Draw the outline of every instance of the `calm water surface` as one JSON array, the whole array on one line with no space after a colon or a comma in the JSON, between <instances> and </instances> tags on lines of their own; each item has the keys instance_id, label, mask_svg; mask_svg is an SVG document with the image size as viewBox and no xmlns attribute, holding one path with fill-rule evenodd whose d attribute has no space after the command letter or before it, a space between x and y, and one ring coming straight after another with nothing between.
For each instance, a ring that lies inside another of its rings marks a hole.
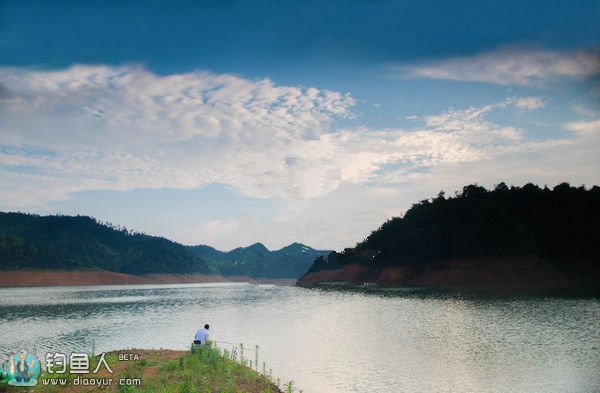
<instances>
[{"instance_id":1,"label":"calm water surface","mask_svg":"<svg viewBox=\"0 0 600 393\"><path fill-rule=\"evenodd\" d=\"M212 338L221 342L220 346L243 342L247 348L259 344L259 363L265 362L282 381L294 380L305 393L370 392L474 392L588 392L600 392L600 301L591 299L468 299L457 297L440 297L409 294L389 296L370 294L318 291L292 287L258 287L249 285L205 284L178 285L66 287L0 289L0 354L25 348L43 355L48 352L90 351L94 342L96 352L128 348L158 348L187 349L197 328L205 323L211 323Z\"/></svg>"}]
</instances>

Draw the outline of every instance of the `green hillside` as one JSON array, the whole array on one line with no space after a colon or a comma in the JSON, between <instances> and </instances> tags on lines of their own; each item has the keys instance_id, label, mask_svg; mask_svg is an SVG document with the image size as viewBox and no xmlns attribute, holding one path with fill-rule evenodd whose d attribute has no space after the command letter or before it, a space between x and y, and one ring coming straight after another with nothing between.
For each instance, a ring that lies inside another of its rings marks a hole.
<instances>
[{"instance_id":1,"label":"green hillside","mask_svg":"<svg viewBox=\"0 0 600 393\"><path fill-rule=\"evenodd\" d=\"M260 243L228 252L223 252L206 245L187 246L162 238L134 232L127 229L100 222L88 216L41 216L29 214L0 212L0 270L46 269L64 270L83 269L100 269L131 274L166 273L205 273L229 275L247 275L253 277L280 278L297 278L305 272L317 256L329 251L317 251L298 242L276 251L270 251Z\"/></svg>"},{"instance_id":2,"label":"green hillside","mask_svg":"<svg viewBox=\"0 0 600 393\"><path fill-rule=\"evenodd\" d=\"M132 274L139 274L163 272L168 273L216 273L217 269L205 260L191 253L183 246L163 238L137 233L107 224L102 224L92 218L84 216L41 216L18 213L0 213L0 268L5 270L14 269L90 269L94 268Z\"/></svg>"},{"instance_id":3,"label":"green hillside","mask_svg":"<svg viewBox=\"0 0 600 393\"><path fill-rule=\"evenodd\" d=\"M413 205L402 217L392 218L372 233L353 250L338 254L336 259L342 264L355 258L366 250L376 250L378 254L371 263L377 266L404 266L423 267L452 259L522 255L535 255L564 270L580 268L582 261L586 267L593 261L598 261L598 245L600 241L600 187L595 186L590 189L582 187L572 187L565 182L551 189L530 184L520 187L508 187L502 182L490 191L476 185L468 185L453 197L446 197L443 192L436 197Z\"/></svg>"}]
</instances>

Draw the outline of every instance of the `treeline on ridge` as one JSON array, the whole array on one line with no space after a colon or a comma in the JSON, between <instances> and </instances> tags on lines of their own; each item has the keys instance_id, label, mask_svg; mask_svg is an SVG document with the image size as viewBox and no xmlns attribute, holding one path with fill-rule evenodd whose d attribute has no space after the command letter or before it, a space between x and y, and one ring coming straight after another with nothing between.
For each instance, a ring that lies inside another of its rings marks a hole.
<instances>
[{"instance_id":1,"label":"treeline on ridge","mask_svg":"<svg viewBox=\"0 0 600 393\"><path fill-rule=\"evenodd\" d=\"M0 213L0 269L7 270L32 269L58 269L62 270L83 269L99 269L132 274L161 273L213 273L217 270L204 259L192 253L184 246L166 239L133 232L123 228L101 223L91 217L83 216L42 216L18 213Z\"/></svg>"},{"instance_id":2,"label":"treeline on ridge","mask_svg":"<svg viewBox=\"0 0 600 393\"><path fill-rule=\"evenodd\" d=\"M355 247L334 255L337 262L343 264L359 258L369 250L377 251L371 263L381 266L400 265L423 267L452 259L522 255L535 255L563 268L580 261L594 261L598 259L597 247L600 242L600 187L573 187L566 183L560 184L551 189L530 184L519 187L509 187L504 183L500 183L491 191L477 185L468 185L453 197L446 197L442 191L437 197L414 204L403 217L391 218Z\"/></svg>"},{"instance_id":3,"label":"treeline on ridge","mask_svg":"<svg viewBox=\"0 0 600 393\"><path fill-rule=\"evenodd\" d=\"M162 238L139 233L85 216L41 216L30 214L0 212L0 270L44 269L49 270L81 270L98 269L131 274L168 273L180 274L195 273L247 276L258 278L296 278L305 273L317 256L326 255L331 251L320 251L298 243L294 243L273 252L260 243L224 252L205 245L187 246Z\"/></svg>"}]
</instances>

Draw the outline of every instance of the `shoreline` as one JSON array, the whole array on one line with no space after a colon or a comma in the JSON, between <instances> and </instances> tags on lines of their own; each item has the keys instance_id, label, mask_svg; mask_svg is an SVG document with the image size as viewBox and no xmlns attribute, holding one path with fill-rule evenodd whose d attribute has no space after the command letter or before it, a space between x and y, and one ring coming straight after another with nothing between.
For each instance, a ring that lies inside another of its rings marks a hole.
<instances>
[{"instance_id":1,"label":"shoreline","mask_svg":"<svg viewBox=\"0 0 600 393\"><path fill-rule=\"evenodd\" d=\"M0 288L25 287L79 286L108 285L132 285L155 284L218 283L234 282L256 284L269 284L281 286L294 286L297 279L253 278L249 276L232 276L197 274L179 274L157 273L142 275L136 275L100 270L70 270L66 271L54 270L0 270Z\"/></svg>"},{"instance_id":2,"label":"shoreline","mask_svg":"<svg viewBox=\"0 0 600 393\"><path fill-rule=\"evenodd\" d=\"M405 265L380 267L358 262L335 266L330 268L326 265L314 267L305 275L298 280L297 286L310 288L356 290L370 292L426 292L504 295L571 295L598 296L600 290L594 277L598 277L598 270L591 264L574 265L572 271L559 270L551 263L532 255L456 259L420 267Z\"/></svg>"},{"instance_id":3,"label":"shoreline","mask_svg":"<svg viewBox=\"0 0 600 393\"><path fill-rule=\"evenodd\" d=\"M544 297L553 298L594 299L600 298L600 293L597 289L591 288L554 288L538 289L534 288L526 289L509 289L505 290L496 288L492 289L486 288L467 288L444 286L432 287L434 286L375 286L345 282L318 282L308 285L300 283L295 286L311 290L337 292L342 292L368 294L387 296L392 296L401 295L404 297L457 297L465 299L472 298L509 299L524 299Z\"/></svg>"}]
</instances>

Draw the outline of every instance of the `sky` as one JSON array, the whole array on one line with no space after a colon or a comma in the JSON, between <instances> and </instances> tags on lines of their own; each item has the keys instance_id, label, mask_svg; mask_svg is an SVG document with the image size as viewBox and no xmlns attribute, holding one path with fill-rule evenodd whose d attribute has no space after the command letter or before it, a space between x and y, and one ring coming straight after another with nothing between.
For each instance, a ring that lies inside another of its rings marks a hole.
<instances>
[{"instance_id":1,"label":"sky","mask_svg":"<svg viewBox=\"0 0 600 393\"><path fill-rule=\"evenodd\" d=\"M562 182L589 187L600 184L600 23L600 1L342 1L47 1L0 1L0 210L44 214L79 214L186 244L208 244L224 250L259 242L274 250L296 241L318 248L338 250L353 246L391 217L402 216L412 204L444 192L450 196L469 183L490 187L501 182L517 186L530 182L551 187Z\"/></svg>"}]
</instances>

